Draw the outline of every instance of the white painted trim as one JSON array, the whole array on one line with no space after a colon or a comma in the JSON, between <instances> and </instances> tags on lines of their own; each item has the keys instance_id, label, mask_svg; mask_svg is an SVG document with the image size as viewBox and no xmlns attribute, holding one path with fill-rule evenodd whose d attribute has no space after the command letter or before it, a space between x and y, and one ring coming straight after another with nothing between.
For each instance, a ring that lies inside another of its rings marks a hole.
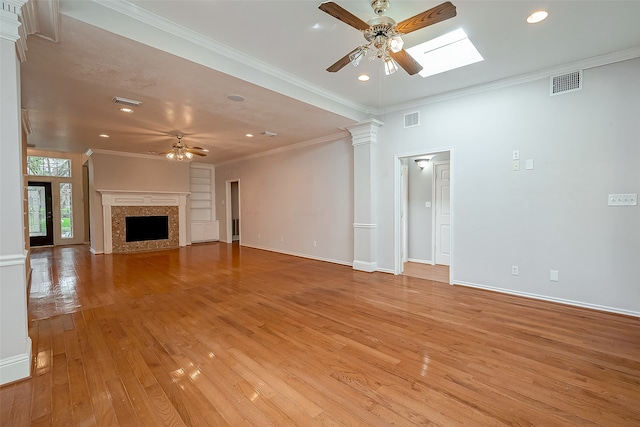
<instances>
[{"instance_id":1,"label":"white painted trim","mask_svg":"<svg viewBox=\"0 0 640 427\"><path fill-rule=\"evenodd\" d=\"M539 300L563 304L582 308L613 313L636 317L640 317L640 312L593 304L559 298L550 297L532 293L516 291L497 287L461 281L454 281L454 284L457 285L481 289L517 296Z\"/></svg>"},{"instance_id":2,"label":"white painted trim","mask_svg":"<svg viewBox=\"0 0 640 427\"><path fill-rule=\"evenodd\" d=\"M350 139L350 135L346 132L339 133L333 134L327 136L301 142L281 147L258 153L253 154L243 157L215 164L216 167L240 162L248 160L272 155L311 146L322 143L337 141L346 138Z\"/></svg>"},{"instance_id":3,"label":"white painted trim","mask_svg":"<svg viewBox=\"0 0 640 427\"><path fill-rule=\"evenodd\" d=\"M164 156L159 154L148 154L134 153L114 151L109 150L89 148L84 154L89 157L93 154L104 154L118 156L140 158L158 160L166 162L172 162Z\"/></svg>"},{"instance_id":4,"label":"white painted trim","mask_svg":"<svg viewBox=\"0 0 640 427\"><path fill-rule=\"evenodd\" d=\"M98 251L92 247L90 247L89 250L92 254L96 255L100 255L105 253L101 251Z\"/></svg>"},{"instance_id":5,"label":"white painted trim","mask_svg":"<svg viewBox=\"0 0 640 427\"><path fill-rule=\"evenodd\" d=\"M261 246L253 245L242 245L240 246L256 249L288 255L294 256L302 258L331 263L336 264L352 267L352 264L348 262L327 258L321 257L289 251Z\"/></svg>"},{"instance_id":6,"label":"white painted trim","mask_svg":"<svg viewBox=\"0 0 640 427\"><path fill-rule=\"evenodd\" d=\"M375 271L378 272L390 274L394 274L395 275L394 271L391 269L381 268L379 268Z\"/></svg>"},{"instance_id":7,"label":"white painted trim","mask_svg":"<svg viewBox=\"0 0 640 427\"><path fill-rule=\"evenodd\" d=\"M397 111L420 108L426 105L495 90L543 79L548 79L551 75L561 74L579 69L583 70L611 64L640 57L640 46L628 49L619 51L574 62L521 75L461 89L410 101L410 102L393 105L373 112L374 116Z\"/></svg>"},{"instance_id":8,"label":"white painted trim","mask_svg":"<svg viewBox=\"0 0 640 427\"><path fill-rule=\"evenodd\" d=\"M232 218L232 195L231 186L233 182L238 182L238 210L240 222L240 227L242 227L241 212L241 204L240 195L241 191L240 184L240 178L230 179L225 181L226 203L225 209L226 215L226 243L233 243ZM239 240L239 244L242 245L242 233L240 232Z\"/></svg>"},{"instance_id":9,"label":"white painted trim","mask_svg":"<svg viewBox=\"0 0 640 427\"><path fill-rule=\"evenodd\" d=\"M355 270L367 272L374 272L378 270L377 266L377 262L369 262L354 260L352 266L353 269Z\"/></svg>"},{"instance_id":10,"label":"white painted trim","mask_svg":"<svg viewBox=\"0 0 640 427\"><path fill-rule=\"evenodd\" d=\"M367 229L373 229L377 228L377 226L376 224L358 223L354 223L353 226L354 228Z\"/></svg>"},{"instance_id":11,"label":"white painted trim","mask_svg":"<svg viewBox=\"0 0 640 427\"><path fill-rule=\"evenodd\" d=\"M434 261L432 260L424 260L418 259L410 258L406 261L417 263L431 265L435 265Z\"/></svg>"},{"instance_id":12,"label":"white painted trim","mask_svg":"<svg viewBox=\"0 0 640 427\"><path fill-rule=\"evenodd\" d=\"M189 192L146 191L124 190L97 190L102 196L103 218L103 226L104 254L111 254L113 245L112 238L112 206L178 206L179 227L178 232L179 247L187 246L187 226L186 199Z\"/></svg>"},{"instance_id":13,"label":"white painted trim","mask_svg":"<svg viewBox=\"0 0 640 427\"><path fill-rule=\"evenodd\" d=\"M27 336L25 352L21 354L0 360L0 385L4 385L13 382L27 378L31 376L31 361L32 357L31 346L31 339Z\"/></svg>"},{"instance_id":14,"label":"white painted trim","mask_svg":"<svg viewBox=\"0 0 640 427\"><path fill-rule=\"evenodd\" d=\"M449 284L452 284L454 257L454 240L455 229L453 224L454 220L454 188L455 184L454 177L454 151L453 147L442 147L440 148L431 148L425 153L425 149L415 151L400 153L394 155L394 201L395 205L394 210L394 258L395 262L393 274L397 275L402 274L403 269L402 262L402 239L401 235L402 231L401 217L400 214L402 206L402 177L400 172L402 167L401 159L412 157L444 152L449 152L449 156L451 189L450 199L451 219L451 248ZM432 230L432 254L435 261L435 235L433 227ZM435 209L432 209L432 220L435 224ZM434 205L434 191L432 191L432 208ZM436 180L432 179L432 183Z\"/></svg>"},{"instance_id":15,"label":"white painted trim","mask_svg":"<svg viewBox=\"0 0 640 427\"><path fill-rule=\"evenodd\" d=\"M0 268L5 267L19 265L24 265L27 257L27 252L25 251L20 254L0 255Z\"/></svg>"}]
</instances>

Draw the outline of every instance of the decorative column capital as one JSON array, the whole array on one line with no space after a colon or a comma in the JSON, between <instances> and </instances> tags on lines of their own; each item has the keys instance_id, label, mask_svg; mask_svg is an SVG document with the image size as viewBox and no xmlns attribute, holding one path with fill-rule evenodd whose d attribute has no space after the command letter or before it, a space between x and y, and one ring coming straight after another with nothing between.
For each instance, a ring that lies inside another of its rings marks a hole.
<instances>
[{"instance_id":1,"label":"decorative column capital","mask_svg":"<svg viewBox=\"0 0 640 427\"><path fill-rule=\"evenodd\" d=\"M378 128L382 126L384 123L375 119L372 119L365 122L362 122L352 126L346 128L351 133L352 139L352 144L354 147L358 145L369 144L375 144L377 141L377 134Z\"/></svg>"}]
</instances>

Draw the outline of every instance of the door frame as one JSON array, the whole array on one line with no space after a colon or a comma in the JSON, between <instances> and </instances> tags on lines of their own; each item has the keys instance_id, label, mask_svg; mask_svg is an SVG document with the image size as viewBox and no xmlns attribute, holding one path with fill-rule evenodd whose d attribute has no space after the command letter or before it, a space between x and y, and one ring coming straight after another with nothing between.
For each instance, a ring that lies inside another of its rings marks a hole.
<instances>
[{"instance_id":1,"label":"door frame","mask_svg":"<svg viewBox=\"0 0 640 427\"><path fill-rule=\"evenodd\" d=\"M451 258L449 268L449 284L453 284L454 271L454 265L455 241L454 237L456 228L454 224L455 220L455 181L454 177L455 153L453 147L444 147L433 149L394 154L394 274L399 275L403 273L402 250L402 218L401 214L403 198L402 197L403 188L402 181L402 159L411 157L432 155L438 153L445 152L449 152L449 156L451 187L450 199L451 219ZM434 238L436 237L432 236L432 244L435 244ZM433 257L435 260L435 252Z\"/></svg>"},{"instance_id":2,"label":"door frame","mask_svg":"<svg viewBox=\"0 0 640 427\"><path fill-rule=\"evenodd\" d=\"M47 211L46 218L47 235L43 236L33 237L29 236L30 247L47 246L53 246L55 241L54 218L54 213L52 187L52 183L47 181L28 181L27 186L30 187L44 187L45 191L45 210ZM27 202L27 209L29 209L29 205ZM30 219L29 215L26 216Z\"/></svg>"},{"instance_id":3,"label":"door frame","mask_svg":"<svg viewBox=\"0 0 640 427\"><path fill-rule=\"evenodd\" d=\"M232 225L232 191L231 187L232 183L237 182L238 188L238 210L239 220L241 216L241 197L240 178L236 179L232 179L226 180L225 185L226 194L225 201L226 206L225 210L226 220L226 230L225 243L233 243ZM238 242L241 246L242 233L240 233ZM240 220L240 225L243 222Z\"/></svg>"}]
</instances>

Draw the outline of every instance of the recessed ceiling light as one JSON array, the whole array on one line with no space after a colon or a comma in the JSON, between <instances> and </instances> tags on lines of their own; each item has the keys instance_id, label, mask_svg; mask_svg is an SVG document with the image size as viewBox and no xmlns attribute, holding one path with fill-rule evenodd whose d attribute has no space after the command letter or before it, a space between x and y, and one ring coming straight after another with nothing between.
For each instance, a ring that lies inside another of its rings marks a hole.
<instances>
[{"instance_id":1,"label":"recessed ceiling light","mask_svg":"<svg viewBox=\"0 0 640 427\"><path fill-rule=\"evenodd\" d=\"M254 136L254 135L250 133L246 133L248 134L245 134L245 136L250 138Z\"/></svg>"},{"instance_id":2,"label":"recessed ceiling light","mask_svg":"<svg viewBox=\"0 0 640 427\"><path fill-rule=\"evenodd\" d=\"M245 101L245 98L243 96L235 94L231 94L226 97L228 100L236 102L241 102Z\"/></svg>"},{"instance_id":3,"label":"recessed ceiling light","mask_svg":"<svg viewBox=\"0 0 640 427\"><path fill-rule=\"evenodd\" d=\"M133 111L133 109L124 107L119 109L121 110L120 111L127 113L132 113Z\"/></svg>"},{"instance_id":4,"label":"recessed ceiling light","mask_svg":"<svg viewBox=\"0 0 640 427\"><path fill-rule=\"evenodd\" d=\"M539 11L534 12L530 15L527 18L527 22L531 24L538 23L542 21L548 17L548 12L543 10L539 10Z\"/></svg>"},{"instance_id":5,"label":"recessed ceiling light","mask_svg":"<svg viewBox=\"0 0 640 427\"><path fill-rule=\"evenodd\" d=\"M357 78L359 81L364 82L368 81L370 79L369 75L365 74L362 74L357 77Z\"/></svg>"},{"instance_id":6,"label":"recessed ceiling light","mask_svg":"<svg viewBox=\"0 0 640 427\"><path fill-rule=\"evenodd\" d=\"M406 50L423 68L419 74L423 77L427 77L485 60L483 58L469 39L463 29L460 28L436 38L407 49Z\"/></svg>"},{"instance_id":7,"label":"recessed ceiling light","mask_svg":"<svg viewBox=\"0 0 640 427\"><path fill-rule=\"evenodd\" d=\"M103 134L105 133L97 135L102 138L107 138L111 137L107 134Z\"/></svg>"}]
</instances>

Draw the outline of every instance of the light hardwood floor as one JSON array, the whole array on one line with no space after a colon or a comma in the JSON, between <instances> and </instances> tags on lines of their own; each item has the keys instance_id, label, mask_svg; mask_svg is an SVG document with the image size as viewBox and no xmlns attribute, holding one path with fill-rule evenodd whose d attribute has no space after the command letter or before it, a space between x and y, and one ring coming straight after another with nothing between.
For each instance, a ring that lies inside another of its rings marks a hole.
<instances>
[{"instance_id":1,"label":"light hardwood floor","mask_svg":"<svg viewBox=\"0 0 640 427\"><path fill-rule=\"evenodd\" d=\"M405 262L404 264L403 275L418 278L449 284L450 272L449 266L443 265L433 265L414 262Z\"/></svg>"},{"instance_id":2,"label":"light hardwood floor","mask_svg":"<svg viewBox=\"0 0 640 427\"><path fill-rule=\"evenodd\" d=\"M85 245L32 250L34 271L29 310L34 359L33 378L0 388L0 425L13 427L50 425L87 426L323 425L558 426L640 426L640 319L632 318L391 274L355 272L349 267L219 243L166 251L124 255L91 255Z\"/></svg>"}]
</instances>

